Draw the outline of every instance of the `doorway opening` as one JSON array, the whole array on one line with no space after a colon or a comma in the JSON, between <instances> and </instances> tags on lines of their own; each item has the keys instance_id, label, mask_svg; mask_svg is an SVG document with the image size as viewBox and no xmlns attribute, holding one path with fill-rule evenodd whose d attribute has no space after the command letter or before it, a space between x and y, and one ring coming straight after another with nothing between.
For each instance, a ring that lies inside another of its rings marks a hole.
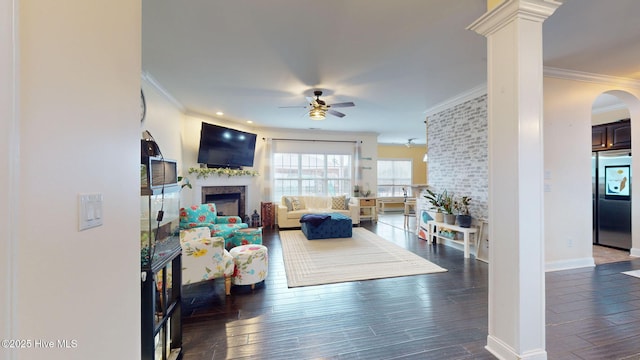
<instances>
[{"instance_id":1,"label":"doorway opening","mask_svg":"<svg viewBox=\"0 0 640 360\"><path fill-rule=\"evenodd\" d=\"M592 203L594 256L603 253L601 247L623 250L622 257L627 256L632 247L632 198L631 194L632 182L632 163L631 126L630 112L624 101L613 93L608 92L600 95L594 102L592 109ZM603 252L611 256L616 257L616 253L608 250Z\"/></svg>"}]
</instances>

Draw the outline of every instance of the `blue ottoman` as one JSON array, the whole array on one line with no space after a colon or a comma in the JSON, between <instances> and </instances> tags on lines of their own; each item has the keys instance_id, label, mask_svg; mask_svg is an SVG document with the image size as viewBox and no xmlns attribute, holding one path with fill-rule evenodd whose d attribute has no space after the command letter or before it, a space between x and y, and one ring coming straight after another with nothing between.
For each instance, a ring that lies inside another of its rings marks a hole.
<instances>
[{"instance_id":1,"label":"blue ottoman","mask_svg":"<svg viewBox=\"0 0 640 360\"><path fill-rule=\"evenodd\" d=\"M307 238L308 240L334 238L343 238L352 237L352 220L347 216L337 213L329 213L325 214L316 214L327 216L327 218L319 224L314 224L314 222L304 222L304 215L301 219L301 229Z\"/></svg>"}]
</instances>

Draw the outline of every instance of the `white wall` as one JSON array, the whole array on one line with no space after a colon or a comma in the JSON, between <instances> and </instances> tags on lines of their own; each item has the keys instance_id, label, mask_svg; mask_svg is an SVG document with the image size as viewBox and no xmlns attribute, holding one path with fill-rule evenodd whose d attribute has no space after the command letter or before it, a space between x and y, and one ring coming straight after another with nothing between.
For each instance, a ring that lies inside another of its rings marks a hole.
<instances>
[{"instance_id":1,"label":"white wall","mask_svg":"<svg viewBox=\"0 0 640 360\"><path fill-rule=\"evenodd\" d=\"M153 136L161 151L165 159L177 160L178 170L178 174L184 174L183 170L182 155L182 140L180 135L182 131L182 123L185 117L182 111L174 101L168 97L163 89L156 87L155 83L150 81L144 76L141 84L146 99L147 109L145 119L141 124L140 134L146 129Z\"/></svg>"},{"instance_id":2,"label":"white wall","mask_svg":"<svg viewBox=\"0 0 640 360\"><path fill-rule=\"evenodd\" d=\"M632 120L632 134L633 148L640 146L640 126L635 125L640 117L640 89L556 78L544 77L544 145L545 167L545 223L545 256L548 270L552 270L593 265L592 252L592 196L591 173L591 144L592 108L593 102L602 92L618 89L628 91L627 96L635 95L636 101L628 104ZM633 221L633 248L640 248L640 221ZM640 171L639 162L636 157L632 166L632 172ZM633 202L633 214L640 213L640 202ZM632 196L640 196L640 189L634 187Z\"/></svg>"},{"instance_id":3,"label":"white wall","mask_svg":"<svg viewBox=\"0 0 640 360\"><path fill-rule=\"evenodd\" d=\"M592 125L596 125L614 122L616 121L630 118L629 110L625 108L623 109L618 109L610 111L602 112L596 112L592 113Z\"/></svg>"},{"instance_id":4,"label":"white wall","mask_svg":"<svg viewBox=\"0 0 640 360\"><path fill-rule=\"evenodd\" d=\"M12 39L16 31L14 22L12 4L12 0L0 0L0 80L0 133L0 290L0 339L9 339L14 338L13 321L13 310L15 294L12 287L15 272L13 251L18 240L13 228L15 209L18 203L17 191L15 187L17 183L17 165L15 158L18 149L17 128L17 121L14 111L14 75L14 55L16 51ZM0 353L0 360L10 360L11 354L3 349Z\"/></svg>"},{"instance_id":5,"label":"white wall","mask_svg":"<svg viewBox=\"0 0 640 360\"><path fill-rule=\"evenodd\" d=\"M17 237L15 282L15 326L12 339L77 340L77 348L32 349L12 352L12 359L135 359L140 357L139 178L139 148L140 128L139 117L141 4L139 0L70 0L62 2L15 1L19 6L19 146L18 205L13 210L17 219L12 225ZM95 193L104 195L103 226L78 232L78 193Z\"/></svg>"}]
</instances>

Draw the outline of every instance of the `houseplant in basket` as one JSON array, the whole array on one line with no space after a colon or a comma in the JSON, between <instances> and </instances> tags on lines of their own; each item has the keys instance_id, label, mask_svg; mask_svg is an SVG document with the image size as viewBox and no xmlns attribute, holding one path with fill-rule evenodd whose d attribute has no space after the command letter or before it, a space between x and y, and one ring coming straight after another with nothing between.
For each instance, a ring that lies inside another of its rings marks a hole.
<instances>
[{"instance_id":1,"label":"houseplant in basket","mask_svg":"<svg viewBox=\"0 0 640 360\"><path fill-rule=\"evenodd\" d=\"M444 212L444 222L447 224L454 225L456 220L456 216L454 213L454 200L453 195L449 195L445 189L442 196L442 208Z\"/></svg>"},{"instance_id":2,"label":"houseplant in basket","mask_svg":"<svg viewBox=\"0 0 640 360\"><path fill-rule=\"evenodd\" d=\"M472 218L469 213L469 208L468 208L471 198L467 196L463 196L458 200L455 201L454 206L458 213L457 217L458 225L461 227L468 228L471 226Z\"/></svg>"},{"instance_id":3,"label":"houseplant in basket","mask_svg":"<svg viewBox=\"0 0 640 360\"><path fill-rule=\"evenodd\" d=\"M431 189L426 189L427 195L423 196L430 202L431 206L430 210L434 213L433 219L438 222L443 222L443 214L442 210L443 200L442 202L443 197L442 193L438 194L434 193Z\"/></svg>"}]
</instances>

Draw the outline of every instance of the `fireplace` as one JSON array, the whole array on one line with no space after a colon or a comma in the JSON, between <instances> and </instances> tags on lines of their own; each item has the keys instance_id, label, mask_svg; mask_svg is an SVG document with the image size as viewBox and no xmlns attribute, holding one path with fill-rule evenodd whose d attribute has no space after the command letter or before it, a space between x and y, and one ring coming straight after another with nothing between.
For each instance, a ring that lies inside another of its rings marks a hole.
<instances>
[{"instance_id":1,"label":"fireplace","mask_svg":"<svg viewBox=\"0 0 640 360\"><path fill-rule=\"evenodd\" d=\"M215 203L218 215L225 216L237 215L243 220L246 214L245 204L246 200L246 186L202 186L202 203Z\"/></svg>"}]
</instances>

